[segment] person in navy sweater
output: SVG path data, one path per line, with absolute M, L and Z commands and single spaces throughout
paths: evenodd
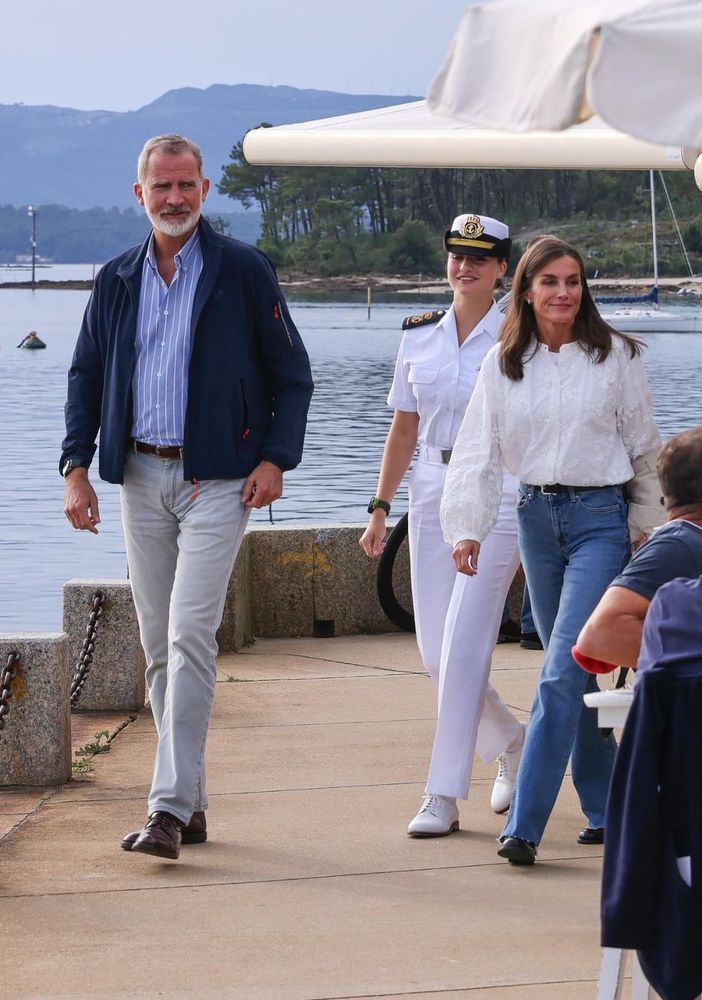
M 636 949 L 645 976 L 664 1000 L 695 1000 L 702 991 L 702 952 L 699 947 L 699 930 L 702 923 L 702 797 L 699 793 L 702 770 L 702 578 L 670 580 L 656 592 L 645 621 L 634 696 L 614 766 L 606 813 L 607 838 L 605 842 L 601 897 L 602 947 Z

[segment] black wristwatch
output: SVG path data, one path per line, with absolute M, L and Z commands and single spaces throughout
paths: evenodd
M 379 508 L 385 511 L 386 515 L 389 515 L 391 508 L 390 503 L 375 496 L 373 496 L 370 501 L 367 509 L 369 514 L 371 514 L 378 508 Z
M 69 458 L 64 464 L 61 470 L 61 473 L 64 478 L 72 471 L 77 468 L 85 468 L 84 463 L 76 459 Z

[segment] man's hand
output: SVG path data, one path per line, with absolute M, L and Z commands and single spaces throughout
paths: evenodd
M 99 506 L 97 496 L 89 481 L 87 469 L 79 467 L 68 473 L 65 483 L 64 513 L 75 529 L 89 531 L 97 535 L 98 531 L 96 526 L 100 523 Z
M 469 576 L 473 576 L 477 574 L 478 570 L 478 560 L 480 549 L 480 542 L 469 539 L 459 541 L 455 547 L 452 555 L 457 571 Z
M 241 501 L 244 506 L 252 508 L 261 508 L 268 505 L 279 498 L 282 494 L 283 482 L 283 475 L 281 469 L 273 463 L 263 460 L 252 472 L 247 479 L 242 492 Z

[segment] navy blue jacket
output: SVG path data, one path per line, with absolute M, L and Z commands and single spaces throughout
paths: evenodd
M 307 352 L 291 319 L 273 268 L 265 255 L 249 245 L 218 234 L 202 219 L 199 228 L 203 265 L 192 309 L 192 350 L 188 376 L 188 396 L 183 449 L 184 479 L 244 478 L 264 459 L 285 470 L 295 467 L 301 459 L 307 415 L 313 385 Z M 132 378 L 134 370 L 136 325 L 143 263 L 149 241 L 111 260 L 100 269 L 85 313 L 68 378 L 68 394 L 65 408 L 66 432 L 59 467 L 70 457 L 89 467 L 95 451 L 95 441 L 99 430 L 99 474 L 107 482 L 121 483 L 133 418 Z
M 637 950 L 645 976 L 664 1000 L 694 1000 L 702 990 L 702 950 L 698 941 L 702 924 L 702 578 L 694 580 L 674 580 L 658 589 L 646 617 L 634 697 L 615 762 L 607 805 L 601 904 L 602 946 Z M 688 886 L 684 873 L 689 866 L 692 884 Z

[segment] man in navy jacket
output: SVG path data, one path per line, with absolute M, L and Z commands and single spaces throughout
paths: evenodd
M 215 685 L 216 631 L 221 619 L 227 584 L 251 508 L 267 505 L 282 495 L 282 473 L 300 463 L 312 384 L 309 361 L 267 257 L 252 247 L 219 235 L 200 216 L 209 187 L 198 147 L 180 135 L 165 135 L 148 140 L 139 157 L 135 194 L 154 227 L 146 243 L 108 262 L 99 272 L 83 321 L 68 378 L 66 433 L 59 467 L 66 480 L 65 513 L 75 529 L 97 532 L 100 505 L 88 475 L 99 430 L 99 476 L 121 486 L 122 515 L 132 587 L 147 664 L 147 682 L 159 738 L 146 827 L 123 838 L 123 849 L 176 859 L 183 844 L 206 840 L 204 750 Z

